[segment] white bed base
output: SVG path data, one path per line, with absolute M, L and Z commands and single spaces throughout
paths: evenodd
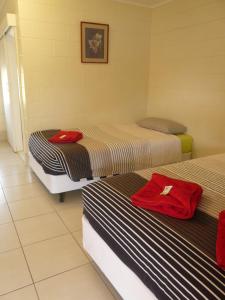
M 80 189 L 85 186 L 100 179 L 99 177 L 96 177 L 92 180 L 88 180 L 84 178 L 77 182 L 72 181 L 66 174 L 64 175 L 59 175 L 55 176 L 55 175 L 46 174 L 41 166 L 34 158 L 30 152 L 29 153 L 29 164 L 31 168 L 48 190 L 50 193 L 55 194 L 59 194 L 74 190 Z M 191 159 L 191 153 L 186 153 L 182 155 L 182 161 L 186 160 Z
M 124 300 L 135 300 L 139 299 L 144 300 L 155 300 L 157 299 L 154 294 L 150 291 L 136 275 L 136 274 L 127 267 L 110 248 L 92 227 L 84 215 L 82 219 L 83 227 L 83 244 L 84 248 L 87 252 L 92 258 L 99 268 L 109 280 L 114 287 L 123 299 Z
M 34 158 L 30 152 L 29 153 L 29 164 L 31 168 L 33 171 L 41 181 L 48 190 L 50 193 L 54 194 L 58 193 L 59 194 L 73 190 L 81 189 L 84 186 L 88 184 L 96 181 L 100 179 L 101 178 L 94 178 L 93 180 L 81 179 L 80 181 L 76 182 L 72 181 L 66 174 L 64 175 L 59 175 L 55 176 L 55 175 L 46 174 L 41 166 Z

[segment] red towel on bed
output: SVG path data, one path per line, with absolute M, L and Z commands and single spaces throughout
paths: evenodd
M 219 266 L 224 269 L 225 269 L 225 210 L 223 210 L 219 215 L 218 226 L 217 233 L 216 252 L 216 257 L 218 266 Z
M 202 188 L 198 184 L 174 179 L 160 174 L 154 173 L 151 180 L 142 188 L 131 197 L 133 205 L 151 210 L 156 211 L 169 216 L 181 219 L 187 219 L 191 218 L 194 214 L 196 208 L 201 197 L 202 192 Z
M 50 142 L 53 143 L 73 143 L 78 141 L 83 138 L 83 134 L 81 132 L 77 131 L 62 131 L 62 130 L 47 140 Z

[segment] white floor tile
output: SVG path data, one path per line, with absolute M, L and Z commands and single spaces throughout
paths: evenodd
M 114 298 L 110 292 L 91 265 L 89 264 L 78 268 L 53 277 L 38 283 L 36 285 L 40 300 L 72 300 L 76 299 L 83 300 L 113 300 Z
M 0 258 L 0 300 L 65 300 L 69 299 L 86 300 L 115 300 L 104 282 L 89 261 L 86 255 L 82 250 L 82 227 L 81 220 L 83 207 L 81 191 L 74 191 L 67 193 L 64 203 L 59 203 L 58 197 L 51 195 L 33 174 L 19 156 L 11 151 L 9 145 L 0 143 Z M 27 266 L 27 261 L 39 293 L 38 298 Z M 26 261 L 18 239 L 17 231 L 26 255 Z M 13 225 L 11 213 L 15 222 L 17 233 Z M 68 229 L 73 233 L 73 237 L 68 233 Z M 7 201 L 10 208 L 8 210 Z
M 0 224 L 8 223 L 12 221 L 12 220 L 8 207 L 6 203 L 0 203 Z
M 58 213 L 63 220 L 65 224 L 71 232 L 79 230 L 82 228 L 82 224 L 81 220 L 83 211 L 82 207 L 76 207 L 69 209 L 59 210 Z
M 1 166 L 0 169 L 0 178 L 3 177 L 12 175 L 17 174 L 19 174 L 29 171 L 29 169 L 25 164 L 17 163 L 16 164 L 5 166 Z
M 24 162 L 19 156 L 15 158 L 9 159 L 3 159 L 2 157 L 2 153 L 1 155 L 0 165 L 0 169 L 2 168 L 9 167 L 13 167 L 15 165 L 19 165 L 24 166 Z
M 40 215 L 42 214 L 46 214 L 51 212 L 54 211 L 54 210 L 47 200 L 43 197 L 41 196 L 35 198 L 29 199 L 13 202 L 9 202 L 9 207 L 12 214 L 12 216 L 14 220 L 18 220 Z
M 0 204 L 5 202 L 6 200 L 2 189 L 0 187 Z
M 6 187 L 17 186 L 34 182 L 34 178 L 31 173 L 30 171 L 19 174 L 15 174 L 1 177 L 0 180 L 1 184 L 3 188 Z
M 25 254 L 35 282 L 57 274 L 81 265 L 87 263 L 88 261 L 86 257 L 71 236 L 72 235 L 66 235 L 49 240 L 33 244 L 29 246 L 24 247 Z
M 38 298 L 35 289 L 33 285 L 31 285 L 26 287 L 15 291 L 2 296 L 0 296 L 0 300 L 38 300 Z
M 10 187 L 6 188 L 6 187 L 3 188 L 6 198 L 7 201 L 10 202 L 22 200 L 44 195 L 48 195 L 48 193 L 46 189 L 38 182 L 33 182 L 35 183 L 26 184 L 18 186 Z
M 1 169 L 3 167 L 8 167 L 6 166 L 11 167 L 9 166 L 19 165 L 24 166 L 25 164 L 23 160 L 17 155 L 13 153 L 14 154 L 6 153 L 1 153 L 0 168 Z
M 52 213 L 44 215 L 30 218 L 15 222 L 16 227 L 21 241 L 23 245 L 26 245 L 43 240 L 51 238 L 68 233 L 68 231 L 56 213 Z
M 20 156 L 12 151 L 3 151 L 1 154 L 1 161 L 9 161 L 13 160 L 16 161 L 21 161 L 23 160 L 19 157 Z
M 0 295 L 13 291 L 19 288 L 21 288 L 32 283 L 31 277 L 23 254 L 21 249 L 5 252 L 0 254 Z
M 10 223 L 6 224 L 0 225 L 0 252 L 2 252 L 15 249 L 20 247 L 20 245 L 18 237 L 15 229 L 13 223 Z

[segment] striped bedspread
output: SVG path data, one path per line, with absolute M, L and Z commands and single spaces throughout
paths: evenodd
M 220 300 L 225 299 L 225 272 L 217 267 L 215 260 L 215 251 L 218 213 L 225 208 L 225 154 L 194 160 L 148 170 L 105 179 L 87 186 L 83 189 L 84 207 L 84 213 L 90 224 L 115 253 L 143 282 L 159 299 L 190 299 Z M 200 184 L 204 191 L 200 206 L 192 220 L 180 220 L 132 206 L 131 202 L 129 197 L 145 184 L 152 171 L 178 178 L 192 180 Z
M 84 138 L 77 143 L 69 144 L 52 144 L 48 142 L 48 138 L 56 134 L 59 130 L 52 130 L 40 131 L 32 133 L 29 140 L 29 149 L 33 156 L 41 165 L 46 173 L 54 175 L 59 175 L 66 174 L 74 181 L 78 181 L 83 178 L 102 177 L 117 174 L 121 174 L 150 167 L 181 161 L 181 146 L 180 141 L 176 136 L 165 134 L 159 132 L 146 129 L 140 127 L 135 124 L 127 125 L 106 125 L 89 128 L 78 128 L 84 133 Z

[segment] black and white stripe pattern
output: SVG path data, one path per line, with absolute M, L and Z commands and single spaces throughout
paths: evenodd
M 70 170 L 63 153 L 59 148 L 51 143 L 48 142 L 48 141 L 41 131 L 37 131 L 37 132 L 32 133 L 29 140 L 29 148 L 34 158 L 40 163 L 44 170 L 47 174 L 56 175 L 68 174 L 69 177 L 71 177 Z
M 113 188 L 109 183 L 102 181 L 87 186 L 83 189 L 84 205 L 84 213 L 87 218 L 93 227 L 125 264 L 134 271 L 149 289 L 155 294 L 158 299 L 193 299 L 197 300 L 202 299 L 208 300 L 215 299 L 220 300 L 225 299 L 225 274 L 222 270 L 218 269 L 213 259 L 205 254 L 198 248 L 162 222 L 153 214 L 142 209 L 132 206 L 129 198 Z
M 54 145 L 48 142 L 48 138 L 56 134 L 59 130 L 52 130 L 38 131 L 31 134 L 29 142 L 29 149 L 33 156 L 41 165 L 46 173 L 54 175 L 58 175 L 67 174 L 71 180 L 76 181 L 84 178 L 110 176 L 117 174 L 122 174 L 133 171 L 143 169 L 157 165 L 162 165 L 179 161 L 181 160 L 181 148 L 180 141 L 176 136 L 164 134 L 159 132 L 145 129 L 134 124 L 128 125 L 101 125 L 90 128 L 80 128 L 79 130 L 83 132 L 84 138 L 76 143 L 68 144 L 60 144 Z

